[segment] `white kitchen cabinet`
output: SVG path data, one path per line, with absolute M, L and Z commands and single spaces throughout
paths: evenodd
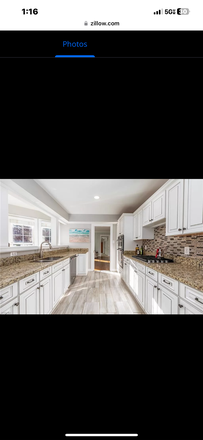
M 203 311 L 197 308 L 190 304 L 186 301 L 181 298 L 179 298 L 178 303 L 178 309 L 179 309 L 178 313 L 182 315 L 195 314 L 203 314 Z
M 0 290 L 0 307 L 1 307 L 7 303 L 14 298 L 17 297 L 18 293 L 18 284 L 17 282 L 1 289 Z
M 140 239 L 144 238 L 142 236 L 142 210 L 139 210 L 138 212 L 134 214 L 134 239 Z
M 183 226 L 183 233 L 188 233 L 203 232 L 203 179 L 184 179 L 184 203 Z
M 133 240 L 134 232 L 134 215 L 132 214 L 130 214 L 126 213 L 128 214 L 122 214 L 118 221 L 118 238 L 120 234 L 121 235 L 124 235 L 124 250 L 133 250 L 135 249 L 135 245 Z
M 1 307 L 0 308 L 0 314 L 18 314 L 19 312 L 19 304 L 18 299 L 17 297 L 9 301 Z
M 151 223 L 157 222 L 161 220 L 165 219 L 165 214 L 166 216 L 165 209 L 165 190 L 162 192 L 154 197 L 152 197 L 152 218 Z
M 40 282 L 39 301 L 39 313 L 42 314 L 46 314 L 50 313 L 53 307 L 52 288 L 52 276 L 48 276 L 48 277 L 44 279 Z
M 151 213 L 151 201 L 145 205 L 142 210 L 143 214 L 143 226 L 150 224 L 152 218 Z
M 138 291 L 137 298 L 141 304 L 144 309 L 145 303 L 145 274 L 141 272 L 138 270 L 137 274 L 138 278 Z
M 166 236 L 173 235 L 177 235 L 182 234 L 183 222 L 183 179 L 175 179 L 172 183 L 166 190 Z
M 158 314 L 158 303 L 157 286 L 157 282 L 148 276 L 146 276 L 146 297 L 145 308 L 147 313 L 150 314 Z
M 83 276 L 87 275 L 88 271 L 88 253 L 84 253 L 86 254 L 78 254 L 76 261 L 76 276 Z
M 158 285 L 157 289 L 158 291 L 158 314 L 178 314 L 178 296 L 173 293 L 159 284 Z
M 53 308 L 59 300 L 63 294 L 63 280 L 62 273 L 63 275 L 62 269 L 59 269 L 59 270 L 53 273 L 52 276 L 52 283 L 53 301 Z
M 29 288 L 24 292 L 19 295 L 20 309 L 20 314 L 39 314 L 39 292 L 40 286 L 39 288 L 39 283 L 38 283 L 33 286 Z
M 129 285 L 129 276 L 130 264 L 128 259 L 124 258 L 123 271 L 123 279 L 126 284 Z
M 142 218 L 143 210 L 141 209 L 134 213 L 134 227 L 133 234 L 134 240 L 145 239 L 153 239 L 154 237 L 154 230 L 149 228 L 144 228 L 143 225 Z
M 188 303 L 198 309 L 203 313 L 203 292 L 201 292 L 189 286 L 182 283 L 179 283 L 179 294 L 182 299 L 186 300 L 186 303 Z
M 63 284 L 63 293 L 65 293 L 68 289 L 68 288 L 70 285 L 70 258 L 66 265 L 65 263 L 63 270 L 62 268 Z
M 149 202 L 145 205 L 144 205 L 142 209 L 143 213 L 143 223 L 142 221 L 143 226 L 154 225 L 152 224 L 156 225 L 161 222 L 159 221 L 165 220 L 165 215 L 166 217 L 165 210 L 165 190 L 156 195 L 152 196 Z

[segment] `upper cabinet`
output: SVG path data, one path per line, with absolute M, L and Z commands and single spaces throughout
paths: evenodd
M 183 223 L 183 227 L 184 233 L 203 232 L 203 179 L 184 179 L 184 200 Z
M 203 179 L 175 179 L 171 184 L 166 190 L 166 235 L 176 235 L 192 233 L 199 232 L 203 232 Z
M 156 224 L 161 221 L 165 219 L 165 190 L 151 198 L 150 202 L 149 202 L 144 206 L 143 207 L 143 226 L 145 226 L 156 223 Z
M 136 211 L 134 215 L 134 230 L 133 228 L 134 233 L 133 238 L 134 236 L 134 240 L 145 239 L 153 239 L 154 237 L 154 230 L 150 228 L 143 228 L 143 220 L 142 222 L 143 215 L 143 211 L 144 210 L 140 209 Z

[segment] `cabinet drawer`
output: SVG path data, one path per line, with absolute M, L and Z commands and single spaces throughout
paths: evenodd
M 63 268 L 64 264 L 64 261 L 62 261 L 58 263 L 51 266 L 52 270 L 52 274 L 59 270 L 59 269 Z
M 146 271 L 146 266 L 143 265 L 137 262 L 136 263 L 137 269 L 143 273 L 147 272 Z
M 51 275 L 52 271 L 51 273 L 51 266 L 47 268 L 40 271 L 40 281 L 41 281 L 47 277 L 47 276 Z
M 203 314 L 203 311 L 198 308 L 195 307 L 186 301 L 179 297 L 178 304 L 178 309 L 179 309 L 178 313 L 181 314 L 186 314 L 184 315 L 191 314 Z
M 178 295 L 178 281 L 171 278 L 160 273 L 158 275 L 158 280 L 159 284 L 160 284 L 168 289 L 174 293 Z
M 203 293 L 199 292 L 199 291 L 188 286 L 182 283 L 180 283 L 180 297 L 184 298 L 186 300 L 192 305 L 193 305 L 203 311 Z
M 5 304 L 1 307 L 0 308 L 0 314 L 19 314 L 19 304 L 17 296 L 16 298 L 14 298 L 10 301 Z
M 30 276 L 23 279 L 19 281 L 19 293 L 21 293 L 25 291 L 31 287 L 35 284 L 39 282 L 39 272 L 35 273 Z
M 156 281 L 157 281 L 157 277 L 158 273 L 154 270 L 148 267 L 146 267 L 146 275 L 148 275 L 148 276 Z
M 0 306 L 1 306 L 13 298 L 17 296 L 18 292 L 18 286 L 17 282 L 13 284 L 8 286 L 7 287 L 0 290 Z

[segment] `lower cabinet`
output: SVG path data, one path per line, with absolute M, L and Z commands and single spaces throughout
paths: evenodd
M 158 314 L 158 303 L 157 286 L 154 280 L 146 276 L 146 295 L 145 308 L 147 313 L 150 314 Z
M 40 289 L 39 300 L 40 298 L 39 305 L 39 313 L 42 314 L 49 314 L 53 307 L 52 288 L 52 277 L 50 276 L 40 282 Z
M 138 270 L 137 274 L 138 278 L 138 294 L 137 292 L 138 299 L 142 306 L 145 307 L 145 274 L 144 274 Z
M 65 293 L 70 285 L 70 259 L 68 263 L 69 264 L 66 264 L 62 270 L 63 282 L 63 293 Z
M 0 308 L 0 314 L 18 314 L 19 312 L 19 304 L 17 296 L 16 298 L 10 301 L 6 304 L 1 307 Z
M 158 313 L 161 314 L 178 314 L 178 296 L 174 294 L 167 289 L 163 287 L 159 284 L 158 293 Z
M 76 260 L 76 276 L 83 276 L 87 275 L 88 269 L 88 253 L 84 253 L 86 254 L 78 254 Z
M 53 308 L 57 302 L 63 294 L 63 280 L 62 273 L 63 275 L 62 269 L 61 269 L 56 272 L 52 274 L 52 282 L 53 300 Z
M 179 310 L 179 314 L 187 315 L 188 314 L 203 314 L 203 311 L 202 311 L 199 309 L 190 304 L 186 301 L 181 298 L 179 298 L 178 305 Z
M 37 284 L 26 291 L 20 294 L 19 296 L 20 310 L 20 314 L 39 314 L 39 289 L 40 291 L 39 283 Z

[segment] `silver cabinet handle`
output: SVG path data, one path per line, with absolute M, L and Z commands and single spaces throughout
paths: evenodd
M 203 304 L 203 302 L 200 301 L 199 298 L 196 297 L 195 300 L 202 304 Z
M 135 270 L 133 271 L 137 273 L 137 270 Z
M 45 274 L 49 273 L 49 271 L 48 271 L 44 272 L 42 273 Z
M 164 282 L 169 285 L 173 283 L 166 281 L 164 278 L 163 281 Z
M 16 306 L 19 306 L 19 302 L 13 304 Z
M 183 306 L 184 305 L 178 304 L 178 305 L 181 309 Z
M 40 287 L 45 287 L 42 285 L 40 285 Z
M 179 228 L 178 231 L 181 231 L 182 229 L 183 228 Z
M 65 271 L 65 269 L 62 269 L 62 271 Z
M 3 299 L 3 296 L 0 296 L 0 299 Z
M 26 282 L 25 284 L 28 284 L 36 280 L 32 279 L 31 280 Z
M 152 276 L 153 275 L 155 274 L 149 271 L 148 274 L 149 272 Z
M 186 228 L 183 228 L 183 230 L 186 230 Z
M 156 284 L 155 286 L 154 284 L 154 288 L 157 288 Z

